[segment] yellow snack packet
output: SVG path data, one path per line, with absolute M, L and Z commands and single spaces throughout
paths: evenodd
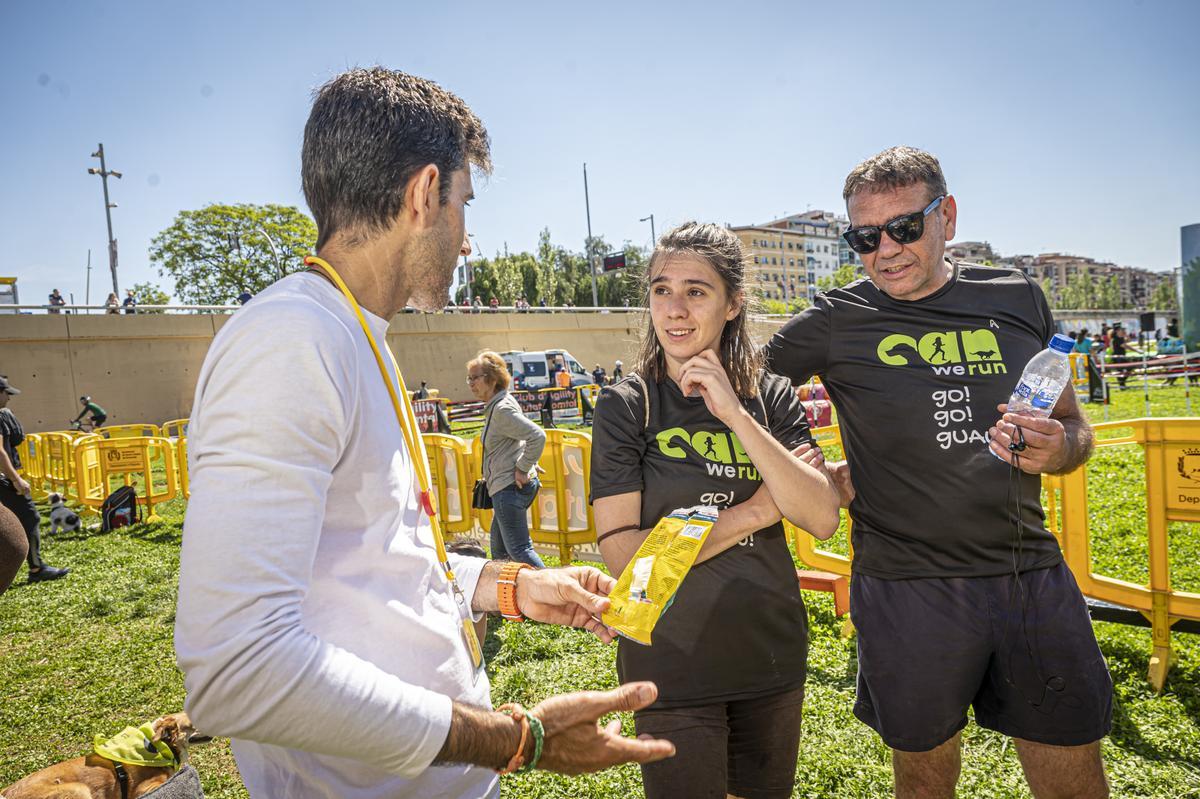
M 612 606 L 602 616 L 602 621 L 626 638 L 647 645 L 651 645 L 651 633 L 661 616 L 673 601 L 676 591 L 690 570 L 707 536 L 718 516 L 717 507 L 698 506 L 692 508 L 678 509 L 660 520 L 644 541 L 621 575 L 609 597 Z

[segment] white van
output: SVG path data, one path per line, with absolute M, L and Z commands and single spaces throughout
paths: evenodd
M 542 351 L 512 351 L 500 353 L 514 379 L 514 388 L 532 390 L 553 387 L 549 376 L 553 362 L 560 357 L 571 378 L 571 387 L 591 384 L 591 376 L 578 361 L 567 350 L 555 349 Z

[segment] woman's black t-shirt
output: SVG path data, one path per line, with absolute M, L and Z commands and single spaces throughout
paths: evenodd
M 623 639 L 618 644 L 618 673 L 621 681 L 653 680 L 660 690 L 656 706 L 668 707 L 737 700 L 792 689 L 804 683 L 807 651 L 807 617 L 781 522 L 748 536 L 733 547 L 694 567 L 679 588 L 673 604 L 655 626 L 651 647 Z M 708 411 L 701 397 L 685 397 L 675 382 L 647 383 L 647 398 L 639 381 L 632 377 L 601 391 L 595 407 L 591 464 L 592 499 L 642 491 L 641 526 L 647 530 L 674 509 L 706 504 L 724 509 L 749 499 L 762 484 L 761 478 L 734 433 Z M 760 397 L 743 400 L 744 407 L 788 449 L 812 440 L 803 408 L 786 379 L 766 375 L 760 383 Z

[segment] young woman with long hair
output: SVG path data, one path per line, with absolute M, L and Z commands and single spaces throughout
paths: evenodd
M 838 527 L 838 493 L 819 461 L 801 404 L 786 379 L 764 374 L 760 352 L 750 333 L 744 254 L 738 238 L 721 226 L 689 222 L 667 233 L 657 244 L 647 269 L 647 301 L 650 319 L 638 361 L 629 378 L 602 390 L 594 411 L 591 484 L 601 554 L 614 575 L 620 574 L 657 520 L 679 507 L 714 505 L 721 511 L 692 569 L 655 628 L 651 647 L 622 638 L 617 654 L 620 681 L 653 680 L 659 688 L 658 702 L 634 715 L 638 733 L 664 738 L 676 744 L 676 757 L 641 767 L 648 797 L 790 797 L 798 750 L 807 647 L 807 618 L 781 521 L 784 517 L 817 537 L 828 538 Z

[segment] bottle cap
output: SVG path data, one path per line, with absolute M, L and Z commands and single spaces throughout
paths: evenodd
M 1055 334 L 1051 339 L 1049 343 L 1049 348 L 1056 351 L 1064 354 L 1069 353 L 1073 350 L 1075 343 L 1070 337 L 1062 334 Z

